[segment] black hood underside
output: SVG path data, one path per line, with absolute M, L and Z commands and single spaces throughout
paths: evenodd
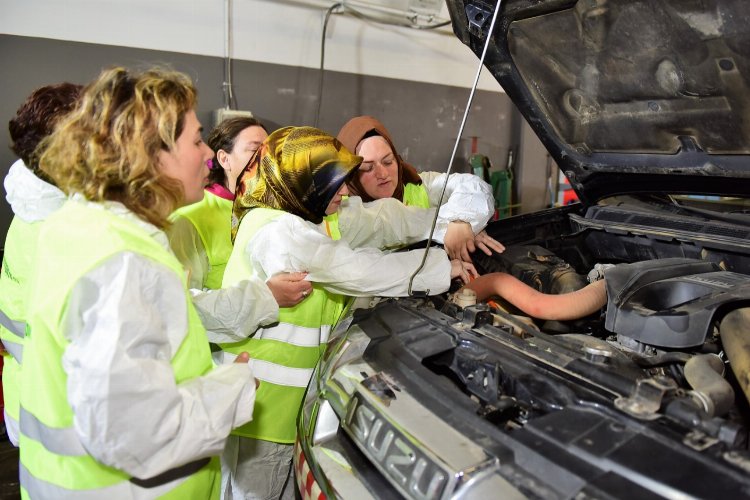
M 750 83 L 750 3 L 743 0 L 507 0 L 500 2 L 501 11 L 493 32 L 485 63 L 542 140 L 583 201 L 591 203 L 615 194 L 647 192 L 741 196 L 750 192 Z M 496 1 L 447 0 L 455 33 L 479 56 L 487 38 Z

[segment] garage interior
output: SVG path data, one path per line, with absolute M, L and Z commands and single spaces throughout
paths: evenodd
M 0 112 L 5 124 L 32 89 L 60 81 L 86 83 L 107 66 L 145 67 L 156 62 L 190 74 L 199 91 L 198 116 L 207 131 L 214 124 L 216 110 L 228 108 L 250 112 L 270 129 L 288 125 L 314 125 L 334 135 L 349 118 L 358 115 L 376 115 L 390 130 L 403 158 L 423 171 L 446 171 L 461 123 L 476 70 L 476 57 L 452 33 L 443 1 L 369 0 L 348 3 L 368 16 L 354 15 L 335 2 L 322 0 L 241 0 L 182 2 L 167 0 L 135 0 L 92 4 L 85 0 L 19 2 L 12 0 L 0 0 L 0 64 L 3 68 Z M 453 171 L 473 173 L 494 181 L 498 217 L 531 212 L 567 201 L 557 169 L 536 136 L 489 73 L 483 71 L 458 147 Z M 4 437 L 0 441 L 0 498 L 18 498 L 17 452 Z M 14 160 L 7 132 L 0 139 L 0 164 L 3 178 Z M 13 215 L 4 198 L 0 205 L 0 232 L 4 238 Z M 413 11 L 414 6 L 435 11 Z M 321 73 L 321 52 L 326 59 Z

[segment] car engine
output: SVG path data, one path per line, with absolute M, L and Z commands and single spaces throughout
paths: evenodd
M 396 428 L 409 429 L 396 409 L 413 399 L 420 410 L 435 416 L 497 460 L 494 465 L 523 497 L 573 498 L 584 493 L 596 497 L 644 496 L 718 498 L 750 495 L 750 455 L 748 448 L 750 350 L 747 333 L 750 322 L 750 280 L 745 238 L 727 234 L 730 227 L 739 232 L 743 225 L 704 220 L 704 226 L 723 235 L 698 241 L 695 231 L 683 234 L 675 230 L 675 220 L 688 221 L 682 214 L 619 205 L 594 207 L 581 215 L 574 206 L 491 223 L 492 235 L 506 244 L 506 252 L 489 256 L 476 252 L 473 259 L 480 273 L 508 273 L 543 293 L 557 295 L 573 292 L 597 280 L 605 280 L 607 304 L 593 314 L 567 321 L 539 320 L 498 297 L 474 305 L 456 290 L 436 296 L 384 300 L 371 308 L 356 310 L 344 343 L 366 342 L 355 376 Z M 378 412 L 362 400 L 353 406 L 331 402 L 345 432 L 370 459 L 376 461 L 372 422 Z M 436 453 L 435 462 L 423 458 L 427 472 L 420 476 L 424 492 L 461 491 L 462 474 L 428 467 L 447 458 L 445 453 Z M 326 384 L 330 396 L 343 379 L 334 375 Z M 651 226 L 635 224 L 633 217 L 649 215 Z M 342 366 L 342 358 L 324 359 L 323 366 Z M 431 437 L 411 439 L 432 450 Z M 629 214 L 630 220 L 607 221 L 620 212 Z M 384 474 L 397 469 L 381 463 Z M 352 408 L 371 408 L 364 413 Z

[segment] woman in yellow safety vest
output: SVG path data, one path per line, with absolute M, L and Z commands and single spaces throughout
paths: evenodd
M 5 426 L 9 440 L 17 447 L 18 437 L 20 366 L 23 356 L 23 343 L 26 326 L 27 298 L 30 278 L 34 264 L 39 229 L 42 221 L 61 206 L 66 196 L 39 171 L 37 160 L 33 153 L 39 142 L 51 133 L 58 120 L 74 108 L 83 86 L 67 82 L 37 88 L 17 110 L 16 115 L 9 121 L 9 131 L 12 142 L 11 149 L 20 157 L 11 167 L 4 181 L 7 200 L 14 214 L 4 245 L 2 272 L 0 276 L 0 338 L 4 347 L 2 379 Z
M 330 135 L 311 127 L 285 127 L 272 133 L 262 145 L 241 177 L 234 206 L 234 248 L 224 275 L 224 287 L 248 276 L 268 277 L 283 271 L 308 271 L 313 285 L 312 294 L 295 307 L 281 308 L 278 323 L 261 328 L 247 340 L 232 344 L 222 344 L 227 362 L 243 351 L 252 352 L 252 370 L 262 382 L 256 400 L 256 410 L 253 421 L 235 430 L 222 456 L 228 477 L 225 498 L 278 498 L 290 471 L 293 445 L 296 436 L 295 421 L 307 385 L 332 329 L 344 312 L 348 296 L 406 296 L 410 276 L 419 266 L 426 250 L 388 254 L 372 248 L 352 250 L 344 240 L 332 240 L 319 225 L 325 215 L 334 213 L 348 191 L 345 182 L 359 167 L 362 158 L 352 154 Z M 442 249 L 429 249 L 424 270 L 414 279 L 414 289 L 438 294 L 447 290 L 453 277 L 467 278 L 475 273 L 473 266 L 450 260 Z
M 224 120 L 215 127 L 208 136 L 207 143 L 214 153 L 209 174 L 209 182 L 201 201 L 178 209 L 171 219 L 172 224 L 168 232 L 170 244 L 178 259 L 189 272 L 189 284 L 191 288 L 220 289 L 225 267 L 231 253 L 232 245 L 230 236 L 232 207 L 237 178 L 268 133 L 260 121 L 250 117 L 236 117 Z M 304 273 L 287 275 L 288 280 L 300 280 L 304 278 Z
M 23 498 L 218 498 L 220 483 L 218 457 L 231 430 L 251 420 L 257 384 L 243 352 L 234 364 L 214 368 L 205 330 L 187 287 L 184 269 L 171 252 L 164 232 L 169 214 L 183 205 L 202 198 L 212 152 L 201 139 L 201 127 L 195 113 L 196 91 L 190 79 L 182 73 L 159 69 L 135 73 L 120 67 L 106 70 L 84 90 L 77 108 L 62 120 L 54 132 L 41 146 L 40 167 L 70 198 L 42 224 L 29 298 L 28 323 L 21 376 L 20 443 L 20 485 Z M 245 304 L 247 322 L 257 324 L 260 316 L 274 322 L 278 315 L 272 293 L 262 282 L 246 281 L 239 287 L 260 289 L 266 299 L 259 305 Z
M 363 162 L 356 175 L 352 176 L 348 182 L 350 195 L 360 197 L 364 203 L 387 198 L 394 198 L 409 206 L 438 209 L 438 217 L 433 237 L 436 242 L 443 243 L 449 256 L 471 263 L 470 255 L 477 247 L 487 254 L 504 251 L 504 246 L 489 236 L 483 229 L 494 213 L 494 202 L 490 186 L 476 175 L 456 173 L 449 175 L 444 198 L 440 204 L 440 199 L 446 174 L 435 172 L 419 172 L 400 157 L 388 131 L 381 122 L 370 116 L 358 116 L 348 121 L 339 132 L 336 138 L 348 149 L 363 157 Z M 329 226 L 336 227 L 336 216 L 329 218 Z M 398 215 L 390 218 L 396 220 Z

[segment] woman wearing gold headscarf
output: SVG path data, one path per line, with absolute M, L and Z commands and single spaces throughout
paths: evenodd
M 222 345 L 228 361 L 237 353 L 249 351 L 252 355 L 251 363 L 256 377 L 262 381 L 256 398 L 254 418 L 250 424 L 236 429 L 224 452 L 225 498 L 278 498 L 291 467 L 292 445 L 296 437 L 295 420 L 309 379 L 333 327 L 344 312 L 347 297 L 372 295 L 403 296 L 407 294 L 408 278 L 420 264 L 425 250 L 388 254 L 372 249 L 351 249 L 344 241 L 335 241 L 326 235 L 319 225 L 325 215 L 336 211 L 343 195 L 348 192 L 345 182 L 358 168 L 363 159 L 352 154 L 335 139 L 314 127 L 287 127 L 272 133 L 259 149 L 240 179 L 234 206 L 234 248 L 225 272 L 223 287 L 253 275 L 265 279 L 284 271 L 308 271 L 313 293 L 294 308 L 280 308 L 279 323 L 272 327 L 260 329 L 247 341 Z M 473 267 L 463 267 L 459 261 L 450 262 L 444 250 L 429 249 L 425 268 L 414 280 L 414 289 L 439 293 L 447 290 L 453 277 L 468 278 L 467 273 L 475 274 Z

